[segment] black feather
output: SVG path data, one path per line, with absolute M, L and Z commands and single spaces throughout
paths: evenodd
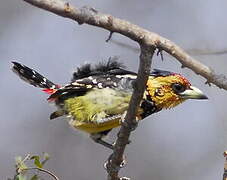
M 86 87 L 78 86 L 77 86 L 70 85 L 66 86 L 57 90 L 57 91 L 49 96 L 48 100 L 49 100 L 61 97 L 60 101 L 61 100 L 65 100 L 63 99 L 70 97 L 71 95 L 76 96 L 81 96 L 87 93 L 90 89 Z
M 78 68 L 77 67 L 77 71 L 73 73 L 73 75 L 72 82 L 74 82 L 76 80 L 84 78 L 90 76 L 98 75 L 111 74 L 120 74 L 118 75 L 127 74 L 136 74 L 133 72 L 122 69 L 124 68 L 124 65 L 122 63 L 118 62 L 116 57 L 112 57 L 114 58 L 109 58 L 108 61 L 104 62 L 106 61 L 101 62 L 98 64 L 94 66 L 91 66 L 91 64 L 86 64 Z
M 101 62 L 95 66 L 94 70 L 98 72 L 108 72 L 112 70 L 118 69 L 125 68 L 125 67 L 122 63 L 117 61 L 118 60 L 117 57 L 110 57 L 107 62 L 103 61 L 104 62 Z
M 91 68 L 91 64 L 86 64 L 82 66 L 77 68 L 77 71 L 73 73 L 73 78 L 76 79 L 80 79 L 86 77 L 92 72 Z
M 118 62 L 116 57 L 112 57 L 114 58 L 109 58 L 108 61 L 104 62 L 106 61 L 101 62 L 98 64 L 94 66 L 91 66 L 91 64 L 86 64 L 82 66 L 77 68 L 77 71 L 73 73 L 73 75 L 72 82 L 73 82 L 79 79 L 85 78 L 90 76 L 103 75 L 125 75 L 127 74 L 136 75 L 137 73 L 123 69 L 125 67 L 122 63 Z M 164 76 L 174 75 L 175 73 L 168 71 L 161 70 L 157 69 L 153 69 L 150 74 L 152 76 L 158 77 L 161 76 L 166 77 Z
M 163 76 L 163 77 L 172 75 L 177 74 L 169 71 L 168 71 L 157 69 L 153 69 L 151 73 L 149 74 L 152 76 L 158 77 Z
M 12 62 L 13 64 L 12 70 L 23 80 L 32 85 L 36 87 L 45 88 L 55 88 L 56 86 L 55 84 L 40 74 L 34 70 L 28 67 L 17 62 Z

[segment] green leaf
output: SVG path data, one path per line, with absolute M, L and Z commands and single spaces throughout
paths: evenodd
M 30 180 L 39 180 L 38 175 L 34 175 Z
M 43 166 L 41 162 L 40 161 L 40 157 L 38 156 L 32 156 L 31 159 L 34 159 L 34 165 L 39 168 L 42 168 Z
M 41 163 L 43 166 L 50 158 L 49 154 L 45 152 L 44 151 L 43 156 L 44 159 Z
M 16 180 L 25 180 L 28 179 L 24 176 L 20 174 L 16 176 Z

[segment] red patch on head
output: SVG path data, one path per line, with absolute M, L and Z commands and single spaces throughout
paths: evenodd
M 174 75 L 176 76 L 181 80 L 182 84 L 183 84 L 188 87 L 192 86 L 191 85 L 191 83 L 187 80 L 189 79 L 187 79 L 183 76 L 180 74 L 175 73 Z

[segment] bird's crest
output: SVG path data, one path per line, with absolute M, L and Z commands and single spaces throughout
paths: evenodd
M 73 77 L 72 81 L 86 77 L 96 75 L 107 74 L 115 72 L 116 70 L 120 70 L 125 67 L 124 66 L 124 65 L 116 60 L 119 58 L 115 57 L 111 57 L 107 60 L 109 61 L 103 61 L 94 66 L 93 66 L 89 63 L 88 63 L 77 68 L 77 70 L 73 73 Z

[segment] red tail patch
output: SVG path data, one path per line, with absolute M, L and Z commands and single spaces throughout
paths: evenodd
M 56 89 L 42 89 L 42 91 L 46 93 L 51 95 L 52 94 L 56 92 Z
M 60 88 L 62 87 L 59 85 L 55 85 L 55 87 L 53 88 L 48 88 L 42 89 L 42 91 L 50 95 L 54 94 L 54 93 Z M 58 98 L 48 98 L 48 100 L 47 98 L 48 102 L 52 102 L 56 100 Z
M 50 95 L 56 92 L 57 90 L 58 89 L 62 86 L 58 85 L 55 85 L 55 87 L 53 88 L 46 88 L 42 89 L 42 91 Z
M 50 95 L 56 92 L 58 90 L 56 89 L 42 89 L 42 91 Z M 52 102 L 56 100 L 56 98 L 52 98 L 47 100 L 49 101 L 47 102 Z

